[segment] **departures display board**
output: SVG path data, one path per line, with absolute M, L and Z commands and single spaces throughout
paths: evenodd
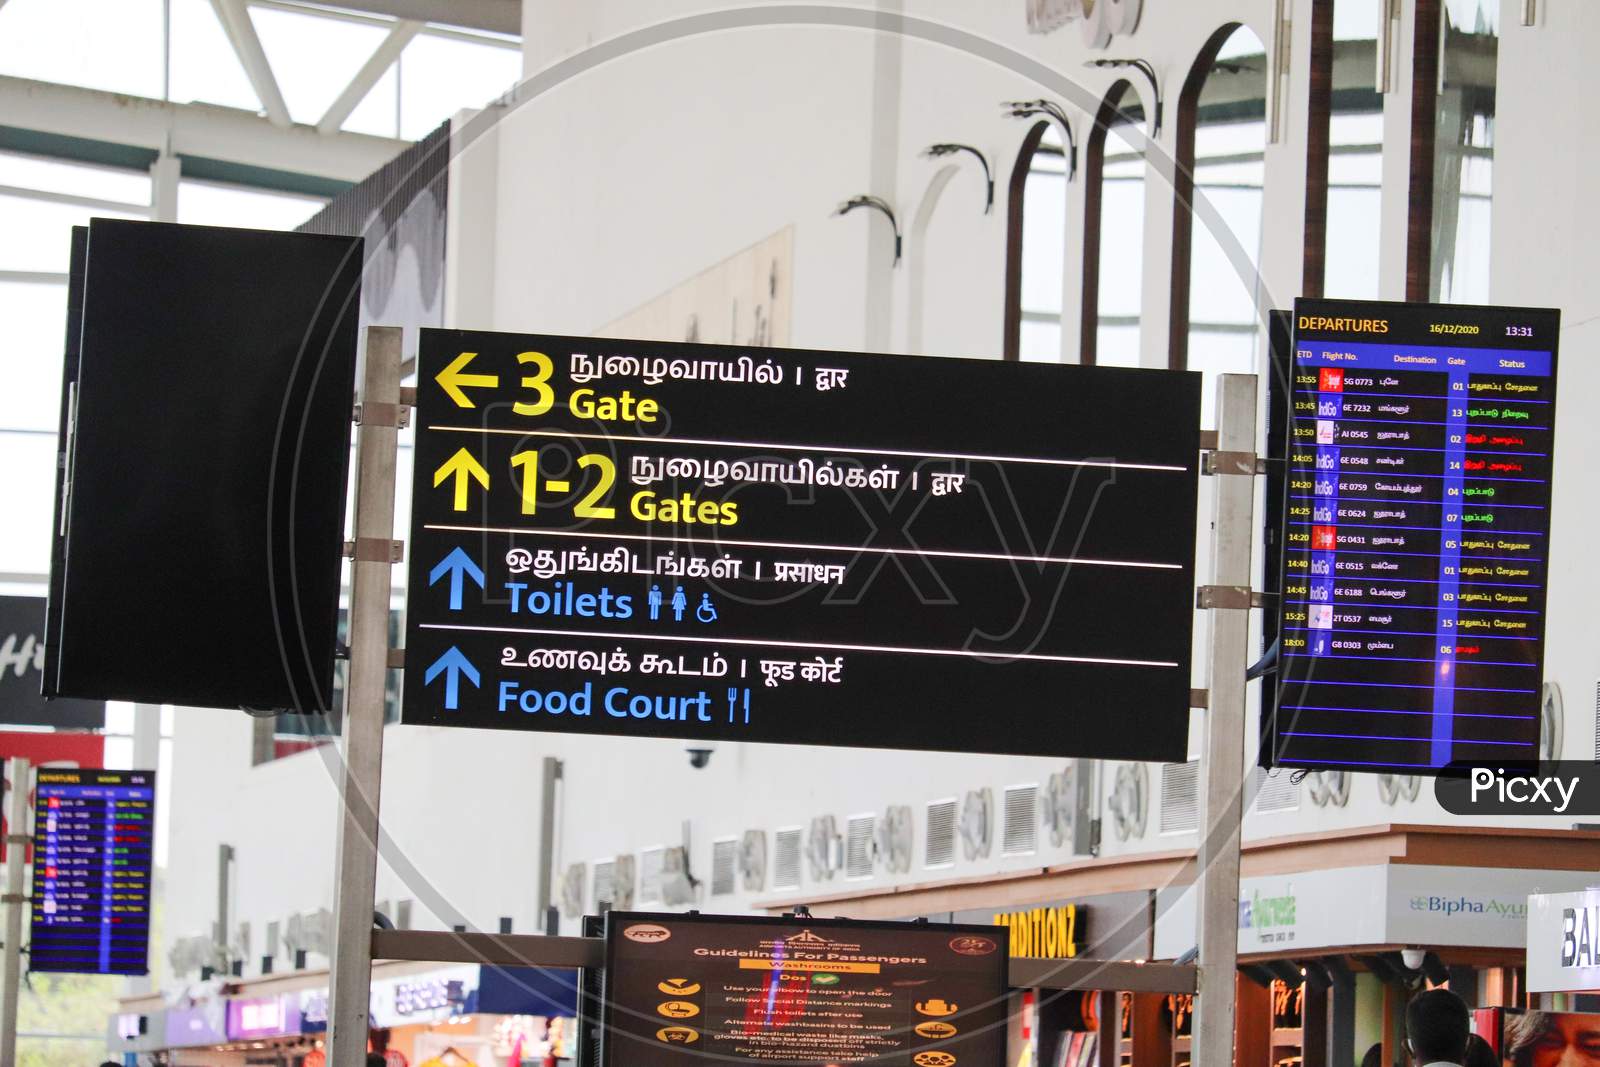
M 1291 363 L 1273 404 L 1289 404 L 1281 616 L 1282 649 L 1275 715 L 1268 734 L 1266 763 L 1284 766 L 1437 773 L 1452 762 L 1530 761 L 1538 758 L 1559 313 L 1553 310 L 1329 301 L 1297 301 Z
M 694 1067 L 698 1064 L 765 1063 L 800 1065 L 871 1063 L 885 1067 L 995 1067 L 1005 1059 L 1008 955 L 1004 927 L 612 912 L 607 915 L 601 1063 L 606 1067 Z
M 41 767 L 36 773 L 30 971 L 138 975 L 148 974 L 155 798 L 155 772 Z
M 1200 376 L 1178 372 L 423 330 L 420 352 L 403 714 L 407 723 L 724 740 L 1165 760 L 1184 758 L 1189 710 Z

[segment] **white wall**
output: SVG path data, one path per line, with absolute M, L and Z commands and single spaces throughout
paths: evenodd
M 1001 118 L 998 101 L 1043 91 L 1004 67 L 927 42 L 814 26 L 729 30 L 657 46 L 586 72 L 517 109 L 457 160 L 452 173 L 449 313 L 458 327 L 584 333 L 788 224 L 795 226 L 794 345 L 803 347 L 904 350 L 917 335 L 924 353 L 997 357 L 1001 335 L 1006 181 L 1027 124 Z M 385 765 L 383 824 L 415 871 L 381 870 L 378 899 L 443 897 L 473 925 L 493 930 L 501 914 L 532 930 L 540 757 L 554 755 L 566 764 L 557 867 L 681 841 L 682 820 L 692 821 L 694 873 L 708 878 L 712 838 L 869 811 L 904 802 L 916 809 L 918 852 L 908 883 L 1043 866 L 1067 859 L 1059 850 L 922 871 L 922 804 L 974 788 L 1043 781 L 1063 760 L 723 745 L 706 770 L 692 770 L 676 743 L 390 727 Z M 1590 57 L 1600 52 L 1600 10 L 1585 0 L 1544 0 L 1537 28 L 1518 26 L 1519 2 L 1505 0 L 1500 59 L 1493 294 L 1498 302 L 1560 305 L 1565 314 L 1547 672 L 1567 694 L 1567 757 L 1587 756 L 1594 726 L 1588 699 L 1600 671 L 1589 607 L 1600 598 L 1600 574 L 1586 554 L 1597 518 L 1588 466 L 1600 442 L 1581 406 L 1600 386 L 1590 350 L 1599 336 L 1597 220 L 1582 202 L 1600 160 L 1600 120 L 1579 104 L 1594 86 Z M 316 754 L 250 769 L 248 723 L 234 713 L 183 711 L 177 732 L 169 938 L 203 932 L 212 917 L 216 841 L 240 848 L 238 915 L 254 923 L 332 903 L 332 779 Z M 1295 44 L 1285 138 L 1268 149 L 1263 274 L 1272 299 L 1285 305 L 1299 289 L 1308 0 L 1294 0 Z M 1177 93 L 1193 56 L 1216 26 L 1242 18 L 1269 42 L 1269 0 L 1149 1 L 1143 27 L 1102 54 L 1145 56 L 1159 72 L 1168 111 L 1161 149 L 1172 146 Z M 526 63 L 530 74 L 621 32 L 694 9 L 688 4 L 525 0 Z M 1022 4 L 907 0 L 904 11 L 972 31 L 1044 63 L 1100 96 L 1115 72 L 1087 69 L 1075 27 L 1042 38 L 1024 33 Z M 1347 807 L 1247 816 L 1250 838 L 1390 822 L 1447 822 L 1426 785 L 1418 802 L 1382 805 L 1372 776 L 1357 775 Z M 1144 363 L 1164 363 L 1172 211 L 1168 186 L 1151 177 L 1145 241 Z M 982 147 L 996 170 L 997 207 L 983 217 L 976 167 L 963 159 L 930 210 L 923 201 L 945 161 L 921 159 L 925 145 L 947 139 Z M 867 191 L 890 199 L 908 231 L 907 262 L 891 270 L 887 226 L 865 212 L 829 217 L 839 200 Z M 1386 210 L 1405 202 L 1404 80 L 1389 106 Z M 1194 835 L 1160 836 L 1154 795 L 1147 836 L 1123 844 L 1107 829 L 1106 854 L 1192 845 Z M 1384 292 L 1396 293 L 1403 264 L 1404 226 L 1389 227 L 1382 251 Z M 1069 190 L 1069 263 L 1078 258 L 1082 188 Z M 730 911 L 755 903 L 743 894 L 704 903 Z M 803 890 L 821 895 L 849 888 L 842 877 Z M 458 922 L 442 905 L 418 925 Z M 1068 100 L 1075 124 L 1089 120 Z

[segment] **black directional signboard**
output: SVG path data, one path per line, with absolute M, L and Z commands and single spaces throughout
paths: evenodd
M 1189 707 L 1199 376 L 1187 373 L 425 330 L 420 355 L 403 720 L 412 723 L 668 737 L 1146 759 L 1183 759 Z

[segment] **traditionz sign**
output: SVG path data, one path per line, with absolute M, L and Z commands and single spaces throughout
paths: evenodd
M 1187 733 L 1199 384 L 1195 374 L 425 330 L 420 355 L 404 719 L 414 723 L 673 737 L 1148 759 L 1182 759 Z

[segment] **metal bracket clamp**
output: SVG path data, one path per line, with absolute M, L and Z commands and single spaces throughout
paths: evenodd
M 1276 594 L 1254 591 L 1244 586 L 1222 586 L 1206 585 L 1197 588 L 1196 607 L 1202 609 L 1244 610 L 1266 607 L 1275 601 Z
M 399 540 L 389 540 L 370 538 L 359 538 L 352 541 L 345 541 L 343 547 L 343 556 L 358 561 L 397 564 L 404 561 L 404 542 Z
M 417 392 L 415 386 L 402 386 L 400 389 L 400 405 L 407 408 L 415 407 Z
M 1190 701 L 1189 705 L 1191 709 L 1205 709 L 1209 707 L 1209 690 L 1203 689 L 1190 689 Z
M 16 904 L 27 903 L 31 898 L 26 894 L 19 894 L 5 893 L 0 895 L 0 903 L 7 904 Z
M 3 836 L 5 843 L 9 845 L 14 844 L 26 845 L 32 843 L 33 839 L 31 835 L 19 833 L 10 833 Z
M 387 655 L 387 666 L 392 669 L 403 669 L 405 665 L 405 650 L 402 648 L 398 649 L 389 649 Z
M 1213 450 L 1205 453 L 1202 464 L 1202 473 L 1206 475 L 1243 475 L 1252 476 L 1266 473 L 1266 461 L 1251 452 L 1242 452 L 1219 450 Z
M 352 417 L 354 423 L 378 426 L 394 426 L 405 429 L 410 424 L 410 407 L 404 404 L 394 404 L 378 402 L 361 402 L 354 405 Z

